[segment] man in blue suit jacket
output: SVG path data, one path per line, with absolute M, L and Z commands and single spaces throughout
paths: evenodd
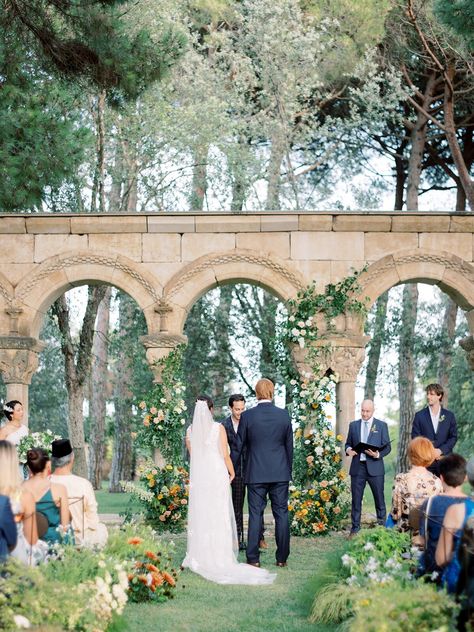
M 4 561 L 7 557 L 10 551 L 13 550 L 17 542 L 17 528 L 12 511 L 10 503 L 10 499 L 6 496 L 0 494 L 0 561 Z
M 374 402 L 368 399 L 362 402 L 361 409 L 361 419 L 350 422 L 345 448 L 347 456 L 353 456 L 350 468 L 352 501 L 351 512 L 351 536 L 360 530 L 362 503 L 366 482 L 370 486 L 375 502 L 377 520 L 378 524 L 385 524 L 386 514 L 386 508 L 384 496 L 384 476 L 385 472 L 383 458 L 390 453 L 391 447 L 387 423 L 374 418 Z M 368 443 L 381 449 L 369 449 L 359 455 L 353 448 L 360 442 Z
M 239 450 L 246 449 L 245 481 L 248 491 L 249 521 L 248 529 L 247 560 L 249 564 L 259 566 L 259 539 L 264 510 L 269 496 L 275 522 L 276 562 L 277 566 L 285 566 L 289 553 L 288 489 L 291 477 L 293 456 L 293 434 L 289 413 L 284 409 L 280 409 L 273 404 L 274 386 L 270 380 L 263 378 L 257 382 L 255 389 L 258 402 L 257 406 L 243 413 L 239 425 L 238 434 L 240 441 Z
M 415 414 L 412 429 L 412 439 L 419 436 L 427 437 L 432 443 L 435 449 L 436 459 L 432 465 L 427 469 L 439 477 L 439 460 L 444 456 L 452 452 L 457 440 L 457 426 L 454 414 L 450 411 L 442 407 L 442 402 L 444 391 L 440 384 L 429 384 L 426 388 L 428 406 Z

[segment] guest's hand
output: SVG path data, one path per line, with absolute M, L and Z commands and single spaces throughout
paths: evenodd
M 436 448 L 434 449 L 435 455 L 435 459 L 437 460 L 441 459 L 443 455 L 440 449 L 436 449 Z
M 347 455 L 350 456 L 356 456 L 357 454 L 357 452 L 351 448 L 347 451 Z
M 233 479 L 234 481 L 235 475 L 231 474 L 229 474 L 229 475 L 229 483 L 232 483 Z
M 365 453 L 375 459 L 379 458 L 379 452 L 377 451 L 371 450 L 369 449 L 365 451 Z

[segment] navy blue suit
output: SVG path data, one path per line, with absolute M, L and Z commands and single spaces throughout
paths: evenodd
M 17 528 L 12 511 L 10 503 L 10 499 L 6 496 L 0 494 L 0 562 L 6 559 L 9 553 L 15 546 L 17 542 Z
M 416 437 L 421 436 L 428 438 L 433 444 L 434 448 L 441 449 L 443 456 L 451 453 L 457 440 L 457 427 L 455 415 L 450 411 L 441 407 L 437 432 L 435 433 L 428 406 L 415 413 L 412 429 L 412 439 Z M 435 461 L 428 469 L 434 474 L 439 475 L 439 462 Z
M 390 453 L 391 447 L 387 423 L 374 418 L 366 443 L 379 447 L 386 446 L 379 451 L 379 459 L 366 455 L 366 461 L 361 462 L 360 455 L 353 456 L 350 468 L 352 503 L 351 511 L 352 531 L 358 531 L 360 526 L 362 503 L 366 482 L 370 486 L 375 502 L 377 520 L 378 524 L 384 524 L 386 517 L 386 509 L 384 495 L 384 477 L 385 471 L 383 458 Z M 350 422 L 345 448 L 346 452 L 350 448 L 354 448 L 361 440 L 361 433 L 362 419 Z
M 275 523 L 275 535 L 277 547 L 276 556 L 277 562 L 286 562 L 289 552 L 288 488 L 291 475 L 293 456 L 293 434 L 289 413 L 284 409 L 279 408 L 270 402 L 262 402 L 242 414 L 239 426 L 238 435 L 240 441 L 239 450 L 247 449 L 244 479 L 248 489 L 249 521 L 248 534 L 247 561 L 252 562 L 259 562 L 259 539 L 264 510 L 269 495 Z

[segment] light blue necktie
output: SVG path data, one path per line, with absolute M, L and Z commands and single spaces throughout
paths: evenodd
M 368 438 L 369 430 L 369 425 L 368 421 L 363 420 L 362 422 L 361 431 L 361 442 L 362 442 L 366 443 Z M 360 457 L 360 461 L 366 461 L 367 457 L 365 453 L 361 453 Z

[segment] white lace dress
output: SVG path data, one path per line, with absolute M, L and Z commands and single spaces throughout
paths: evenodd
M 207 579 L 220 584 L 246 584 L 255 585 L 272 583 L 277 575 L 266 570 L 237 562 L 238 541 L 230 489 L 229 477 L 220 447 L 220 424 L 206 418 L 206 432 L 196 431 L 201 420 L 196 418 L 196 411 L 190 436 L 191 442 L 191 460 L 187 550 L 183 565 Z M 205 416 L 208 405 L 204 403 L 206 408 L 202 407 L 200 412 Z

